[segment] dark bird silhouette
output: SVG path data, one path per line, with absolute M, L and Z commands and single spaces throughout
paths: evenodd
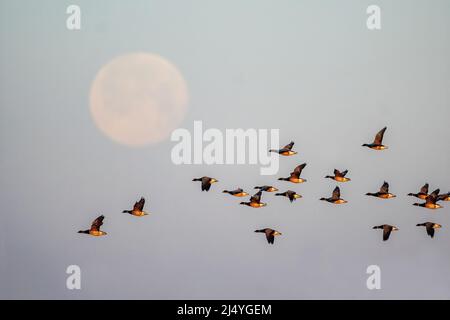
M 278 191 L 278 188 L 271 186 L 265 185 L 263 186 L 257 186 L 253 188 L 256 189 L 260 189 L 262 191 L 269 192 L 273 192 Z
M 389 185 L 385 180 L 379 191 L 375 193 L 366 193 L 366 195 L 380 198 L 385 199 L 396 197 L 397 196 L 389 192 Z
M 426 222 L 424 223 L 418 224 L 415 226 L 425 226 L 426 228 L 427 234 L 432 238 L 434 237 L 435 229 L 437 229 L 443 227 L 439 224 L 432 222 Z
M 275 236 L 278 236 L 283 234 L 279 232 L 270 228 L 264 228 L 266 229 L 255 230 L 255 232 L 260 233 L 265 233 L 266 237 L 267 240 L 269 244 L 273 244 Z
M 301 195 L 296 193 L 297 192 L 290 190 L 285 191 L 287 192 L 280 193 L 276 193 L 275 196 L 283 196 L 288 197 L 291 203 L 295 200 L 302 197 Z
M 392 230 L 393 231 L 397 231 L 399 230 L 397 227 L 386 224 L 385 224 L 378 226 L 374 226 L 373 229 L 383 229 L 383 241 L 387 241 L 389 238 Z
M 239 188 L 231 191 L 225 190 L 224 189 L 223 193 L 226 193 L 236 197 L 242 197 L 250 195 L 241 188 Z
M 307 181 L 306 179 L 300 178 L 300 176 L 302 172 L 306 165 L 306 163 L 302 163 L 304 164 L 299 165 L 295 168 L 293 172 L 291 172 L 289 177 L 285 178 L 279 178 L 278 180 L 284 181 L 288 181 L 294 183 L 302 183 Z
M 254 208 L 258 208 L 266 206 L 267 204 L 261 202 L 262 191 L 261 190 L 259 191 L 251 197 L 249 202 L 240 202 L 241 205 L 244 205 L 249 206 Z
M 325 176 L 325 178 L 329 178 L 339 182 L 346 182 L 352 180 L 349 178 L 345 177 L 348 172 L 348 170 L 347 170 L 340 172 L 339 170 L 335 169 L 334 170 L 334 176 L 330 176 L 330 175 Z
M 297 152 L 296 151 L 292 151 L 292 146 L 293 148 L 294 143 L 292 140 L 289 144 L 278 150 L 272 149 L 269 150 L 269 152 L 275 152 L 280 154 L 281 155 L 285 156 L 289 156 L 297 154 Z
M 348 202 L 340 197 L 340 189 L 337 185 L 333 191 L 332 196 L 328 198 L 320 198 L 320 200 L 329 202 L 335 204 L 343 204 Z
M 388 127 L 385 127 L 377 133 L 374 139 L 373 143 L 367 144 L 363 144 L 362 146 L 368 147 L 375 150 L 383 150 L 388 148 L 388 147 L 382 144 L 382 139 L 383 141 L 384 134 L 387 128 Z
M 423 185 L 418 193 L 409 193 L 408 196 L 413 196 L 423 200 L 425 200 L 428 195 L 429 184 L 427 183 Z
M 440 190 L 441 189 L 437 189 L 435 190 L 427 196 L 424 203 L 415 203 L 412 205 L 417 206 L 418 206 L 430 209 L 437 209 L 442 208 L 442 206 L 436 203 Z
M 134 216 L 142 217 L 143 216 L 148 215 L 150 214 L 143 210 L 145 204 L 145 200 L 142 196 L 141 199 L 135 203 L 132 210 L 123 210 L 122 214 L 123 213 L 127 213 L 130 214 Z
M 210 188 L 212 184 L 217 182 L 219 181 L 215 179 L 210 177 L 204 176 L 205 177 L 197 178 L 196 178 L 191 181 L 201 181 L 201 187 L 202 191 L 209 191 Z
M 77 232 L 79 233 L 88 234 L 92 236 L 102 236 L 108 234 L 105 232 L 100 230 L 100 228 L 103 224 L 104 216 L 102 215 L 98 217 L 93 221 L 89 230 L 81 230 Z

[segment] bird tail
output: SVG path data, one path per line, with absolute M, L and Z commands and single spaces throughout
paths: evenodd
M 266 231 L 263 229 L 259 229 L 261 230 L 255 230 L 254 232 L 260 233 L 264 233 Z
M 129 214 L 133 211 L 129 210 L 123 210 L 122 214 L 123 213 L 129 213 Z
M 415 225 L 417 226 L 426 226 L 426 224 L 424 223 L 420 223 L 420 224 Z
M 282 196 L 285 194 L 281 193 L 276 193 L 275 196 Z
M 229 193 L 231 192 L 227 190 L 223 190 L 222 193 Z
M 415 203 L 412 205 L 416 206 L 420 206 L 420 204 L 419 203 Z
M 382 224 L 381 226 L 374 226 L 373 229 L 383 229 L 383 228 Z
M 201 178 L 195 178 L 191 181 L 201 181 Z

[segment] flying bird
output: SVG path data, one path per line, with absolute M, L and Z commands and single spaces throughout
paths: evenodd
M 292 146 L 293 148 L 294 143 L 292 140 L 289 144 L 278 150 L 272 149 L 269 150 L 269 152 L 273 152 L 278 153 L 281 155 L 285 156 L 289 156 L 297 154 L 297 152 L 296 151 L 292 151 Z
M 302 197 L 301 195 L 296 193 L 297 192 L 290 190 L 285 191 L 287 192 L 280 193 L 276 193 L 275 196 L 283 196 L 287 197 L 290 201 L 291 203 L 295 200 Z
M 278 191 L 278 188 L 271 186 L 266 185 L 262 186 L 255 186 L 254 189 L 260 189 L 262 191 L 269 192 L 273 192 Z
M 366 193 L 366 195 L 380 198 L 385 199 L 396 197 L 397 196 L 389 192 L 389 185 L 385 180 L 379 191 L 375 193 Z
M 103 231 L 100 230 L 100 228 L 103 224 L 103 221 L 105 217 L 102 215 L 98 217 L 93 221 L 89 230 L 81 230 L 77 232 L 79 233 L 88 234 L 92 236 L 100 236 L 107 235 L 107 233 Z
M 409 193 L 408 196 L 413 196 L 423 200 L 425 200 L 428 195 L 429 184 L 427 183 L 425 183 L 421 188 L 419 192 L 417 193 Z
M 427 234 L 432 238 L 434 237 L 435 229 L 438 229 L 442 227 L 441 225 L 436 223 L 430 222 L 427 222 L 419 224 L 415 225 L 417 226 L 425 226 L 426 228 Z
M 209 191 L 210 188 L 212 184 L 217 182 L 219 181 L 215 179 L 210 177 L 204 176 L 205 177 L 197 178 L 196 178 L 191 181 L 201 181 L 201 187 L 202 191 Z
M 340 172 L 339 170 L 335 169 L 334 170 L 334 176 L 330 176 L 330 175 L 325 176 L 325 178 L 329 178 L 339 182 L 346 182 L 352 180 L 349 178 L 345 177 L 345 176 L 348 172 L 348 170 L 347 170 Z
M 242 197 L 250 195 L 241 188 L 239 188 L 237 189 L 231 191 L 227 190 L 222 191 L 224 192 L 222 193 L 226 193 L 236 197 Z
M 141 217 L 147 215 L 149 215 L 149 213 L 143 210 L 145 204 L 145 200 L 142 196 L 141 199 L 135 203 L 132 210 L 123 210 L 122 213 L 126 213 L 130 214 L 134 216 Z
M 293 172 L 291 172 L 289 177 L 285 178 L 279 178 L 278 180 L 284 181 L 288 181 L 294 183 L 302 183 L 307 181 L 306 179 L 300 178 L 300 176 L 302 172 L 306 165 L 306 163 L 302 163 L 304 164 L 299 165 L 295 168 Z
M 437 209 L 442 208 L 442 206 L 436 203 L 440 190 L 441 189 L 437 189 L 435 190 L 427 196 L 424 203 L 415 203 L 412 205 L 417 206 L 418 206 L 430 209 Z
M 343 204 L 348 202 L 340 197 L 340 189 L 337 185 L 333 191 L 332 196 L 328 198 L 320 198 L 320 200 L 329 202 L 335 204 Z
M 266 206 L 267 204 L 261 202 L 262 191 L 261 190 L 259 191 L 251 197 L 249 202 L 240 202 L 241 205 L 244 205 L 249 206 L 254 208 L 258 208 Z
M 383 137 L 387 127 L 385 127 L 379 131 L 376 135 L 374 139 L 373 143 L 367 144 L 363 144 L 362 146 L 368 147 L 375 150 L 383 150 L 388 148 L 388 147 L 382 144 Z
M 266 237 L 267 240 L 269 244 L 273 244 L 275 236 L 278 236 L 283 234 L 279 232 L 270 228 L 266 228 L 264 229 L 256 230 L 253 232 L 261 233 L 265 233 Z
M 395 226 L 393 226 L 386 224 L 385 224 L 378 226 L 374 226 L 373 229 L 383 229 L 383 241 L 387 241 L 389 239 L 391 232 L 392 231 L 396 231 L 400 230 Z

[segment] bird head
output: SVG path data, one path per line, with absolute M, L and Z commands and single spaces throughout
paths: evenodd
M 438 224 L 436 224 L 435 223 L 434 228 L 442 228 L 442 225 Z
M 392 231 L 397 231 L 400 229 L 398 228 L 394 226 L 393 225 Z
M 210 183 L 215 183 L 219 181 L 214 178 L 213 177 L 210 181 Z
M 278 191 L 278 189 L 274 187 L 271 187 L 267 190 L 270 192 L 274 192 Z
M 275 231 L 274 234 L 274 236 L 282 235 L 282 233 L 277 231 Z

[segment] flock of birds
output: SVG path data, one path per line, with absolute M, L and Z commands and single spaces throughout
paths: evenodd
M 408 196 L 412 196 L 425 201 L 421 203 L 415 203 L 412 205 L 423 207 L 429 209 L 436 209 L 443 207 L 436 202 L 443 201 L 450 201 L 450 192 L 441 195 L 439 188 L 428 194 L 429 184 L 423 185 L 418 193 L 409 193 Z M 269 185 L 255 186 L 258 191 L 250 197 L 249 201 L 240 202 L 240 204 L 254 208 L 260 208 L 266 206 L 266 203 L 261 202 L 263 192 L 275 192 L 279 191 L 276 187 Z M 102 214 L 92 222 L 90 229 L 84 230 L 78 232 L 93 236 L 102 236 L 108 234 L 100 229 L 103 223 L 104 217 Z M 286 181 L 297 184 L 306 182 L 307 180 L 300 177 L 304 168 L 306 167 L 306 163 L 298 165 L 290 174 L 289 177 L 279 178 L 280 181 Z M 389 148 L 381 143 L 387 127 L 385 127 L 377 133 L 373 142 L 369 144 L 364 144 L 361 146 L 376 150 L 383 150 Z M 143 197 L 136 202 L 131 210 L 123 210 L 123 212 L 137 217 L 141 217 L 150 214 L 144 211 L 145 200 Z M 389 184 L 385 181 L 378 191 L 373 193 L 366 193 L 367 196 L 371 196 L 383 199 L 389 199 L 397 196 L 389 192 Z M 331 197 L 325 198 L 320 198 L 320 200 L 335 204 L 343 204 L 348 202 L 341 198 L 340 189 L 337 185 L 332 193 Z M 341 171 L 334 169 L 334 175 L 328 175 L 325 177 L 340 183 L 351 181 L 351 179 L 346 176 L 349 170 Z M 257 233 L 264 233 L 269 244 L 273 244 L 276 236 L 282 235 L 282 233 L 271 228 L 254 230 Z M 219 180 L 206 176 L 192 180 L 201 182 L 201 191 L 209 191 L 212 185 Z M 279 150 L 270 149 L 269 152 L 275 152 L 283 156 L 291 156 L 298 153 L 292 150 L 295 142 L 291 142 Z M 441 225 L 433 222 L 418 223 L 417 226 L 425 227 L 428 235 L 433 239 L 435 230 L 441 228 Z M 400 230 L 395 226 L 387 224 L 376 226 L 372 229 L 383 229 L 383 241 L 388 240 L 392 231 Z M 284 192 L 275 193 L 276 196 L 283 196 L 289 199 L 291 203 L 302 196 L 294 191 L 288 190 Z M 236 197 L 245 197 L 251 195 L 240 188 L 233 190 L 223 190 L 223 193 Z

